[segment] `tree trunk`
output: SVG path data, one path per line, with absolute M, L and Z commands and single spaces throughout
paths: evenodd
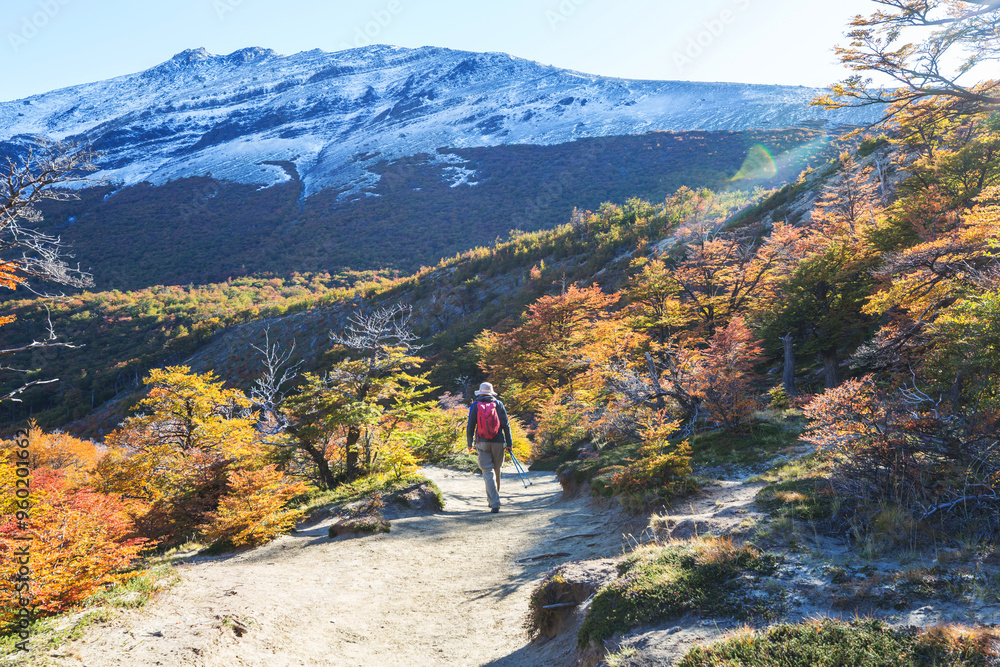
M 839 370 L 836 349 L 830 349 L 822 353 L 823 362 L 825 377 L 825 386 L 827 389 L 836 388 L 840 383 Z
M 664 393 L 654 362 L 650 354 L 648 352 L 644 355 L 647 361 L 651 381 L 657 393 L 656 400 L 657 409 L 662 410 L 665 408 Z
M 361 434 L 360 429 L 356 426 L 350 426 L 348 430 L 345 446 L 346 450 L 346 475 L 349 481 L 356 478 L 358 473 L 359 452 L 357 446 Z
M 949 398 L 956 411 L 961 407 L 961 397 L 963 385 L 963 379 L 960 373 L 956 373 L 955 378 L 949 392 Z
M 789 332 L 786 336 L 780 339 L 783 343 L 784 347 L 784 363 L 782 379 L 783 387 L 787 396 L 798 396 L 797 392 L 795 388 L 795 358 L 793 346 L 793 335 Z
M 326 489 L 333 489 L 336 485 L 336 480 L 322 451 L 321 451 L 309 443 L 299 440 L 300 448 L 308 454 L 315 464 L 320 478 Z

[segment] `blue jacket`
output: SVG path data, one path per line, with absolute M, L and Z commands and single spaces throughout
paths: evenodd
M 503 404 L 500 400 L 489 396 L 480 396 L 475 399 L 470 407 L 466 433 L 467 437 L 467 447 L 472 448 L 476 438 L 477 416 L 478 403 L 484 401 L 491 401 L 496 404 L 496 408 L 500 423 L 500 433 L 502 433 L 504 442 L 507 447 L 512 447 L 512 437 L 507 413 Z

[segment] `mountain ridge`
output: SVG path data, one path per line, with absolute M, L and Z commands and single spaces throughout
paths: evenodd
M 570 71 L 500 53 L 478 53 L 431 47 L 415 49 L 379 45 L 329 53 L 317 49 L 287 56 L 259 47 L 244 48 L 227 55 L 213 55 L 203 48 L 185 50 L 164 63 L 137 73 L 0 103 L 0 151 L 14 152 L 42 138 L 88 144 L 102 153 L 95 176 L 123 186 L 148 181 L 156 186 L 180 178 L 210 175 L 222 180 L 266 186 L 287 182 L 292 176 L 277 163 L 292 163 L 303 180 L 305 196 L 332 187 L 348 197 L 375 185 L 380 177 L 371 167 L 379 161 L 435 151 L 439 147 L 465 148 L 515 144 L 554 145 L 582 138 L 639 134 L 654 131 L 778 129 L 805 124 L 831 126 L 865 124 L 875 118 L 869 110 L 847 110 L 832 114 L 807 106 L 818 90 L 803 87 L 621 79 Z

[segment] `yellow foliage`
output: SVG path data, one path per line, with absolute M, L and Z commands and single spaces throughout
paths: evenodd
M 139 414 L 126 420 L 122 428 L 112 433 L 108 439 L 112 444 L 134 450 L 190 452 L 194 450 L 212 451 L 226 458 L 240 461 L 257 458 L 259 451 L 255 444 L 254 418 L 239 415 L 251 406 L 249 399 L 239 390 L 222 388 L 224 383 L 211 372 L 195 375 L 187 366 L 153 369 L 144 381 L 150 388 L 149 394 L 136 406 Z
M 526 464 L 534 459 L 532 444 L 527 435 L 524 427 L 519 420 L 513 417 L 509 417 L 509 421 L 511 432 L 513 445 L 512 450 L 519 461 Z
M 112 450 L 98 468 L 98 486 L 107 491 L 152 501 L 183 492 L 191 479 L 214 464 L 224 461 L 237 468 L 260 468 L 265 462 L 264 452 L 258 441 L 253 418 L 240 416 L 251 404 L 241 391 L 225 388 L 213 373 L 194 374 L 186 366 L 152 370 L 145 383 L 151 387 L 148 395 L 136 406 L 141 413 L 128 419 L 105 439 Z
M 33 420 L 29 423 L 28 434 L 31 469 L 36 470 L 44 468 L 62 473 L 65 480 L 72 486 L 81 486 L 87 482 L 102 456 L 95 443 L 63 433 L 44 433 Z M 0 442 L 0 451 L 10 453 L 6 456 L 12 456 L 17 442 L 10 440 Z
M 18 275 L 18 268 L 10 262 L 0 261 L 0 287 L 5 287 L 12 290 L 16 289 L 16 287 L 24 282 L 23 278 Z M 5 317 L 0 319 L 5 321 L 0 321 L 0 326 L 14 320 L 14 317 Z
M 304 510 L 287 508 L 286 504 L 291 499 L 306 492 L 308 487 L 302 482 L 291 482 L 271 464 L 259 470 L 233 471 L 228 476 L 228 493 L 220 500 L 217 511 L 209 515 L 210 520 L 202 529 L 206 537 L 212 541 L 227 540 L 236 546 L 263 544 L 293 527 L 304 515 Z
M 675 445 L 670 445 L 669 438 L 680 427 L 680 422 L 669 420 L 664 410 L 646 418 L 642 435 L 642 446 L 639 450 L 637 458 L 612 476 L 611 485 L 622 491 L 640 491 L 649 489 L 662 490 L 672 493 L 692 474 L 691 461 L 692 452 L 689 442 L 685 440 Z
M 536 444 L 542 454 L 558 454 L 572 447 L 587 437 L 588 429 L 585 412 L 587 408 L 573 396 L 558 390 L 553 396 L 539 407 L 537 418 L 538 424 L 534 434 Z
M 383 471 L 393 475 L 397 480 L 417 470 L 419 462 L 413 451 L 411 446 L 406 437 L 398 434 L 393 434 L 388 440 L 379 447 L 377 451 L 376 471 Z

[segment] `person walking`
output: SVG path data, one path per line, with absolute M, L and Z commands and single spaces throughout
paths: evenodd
M 506 450 L 512 450 L 512 439 L 508 416 L 504 406 L 493 389 L 493 385 L 485 381 L 475 393 L 475 398 L 470 408 L 466 431 L 468 452 L 476 450 L 478 455 L 478 461 L 485 482 L 488 501 L 492 513 L 499 512 L 500 504 L 499 489 L 502 467 Z

